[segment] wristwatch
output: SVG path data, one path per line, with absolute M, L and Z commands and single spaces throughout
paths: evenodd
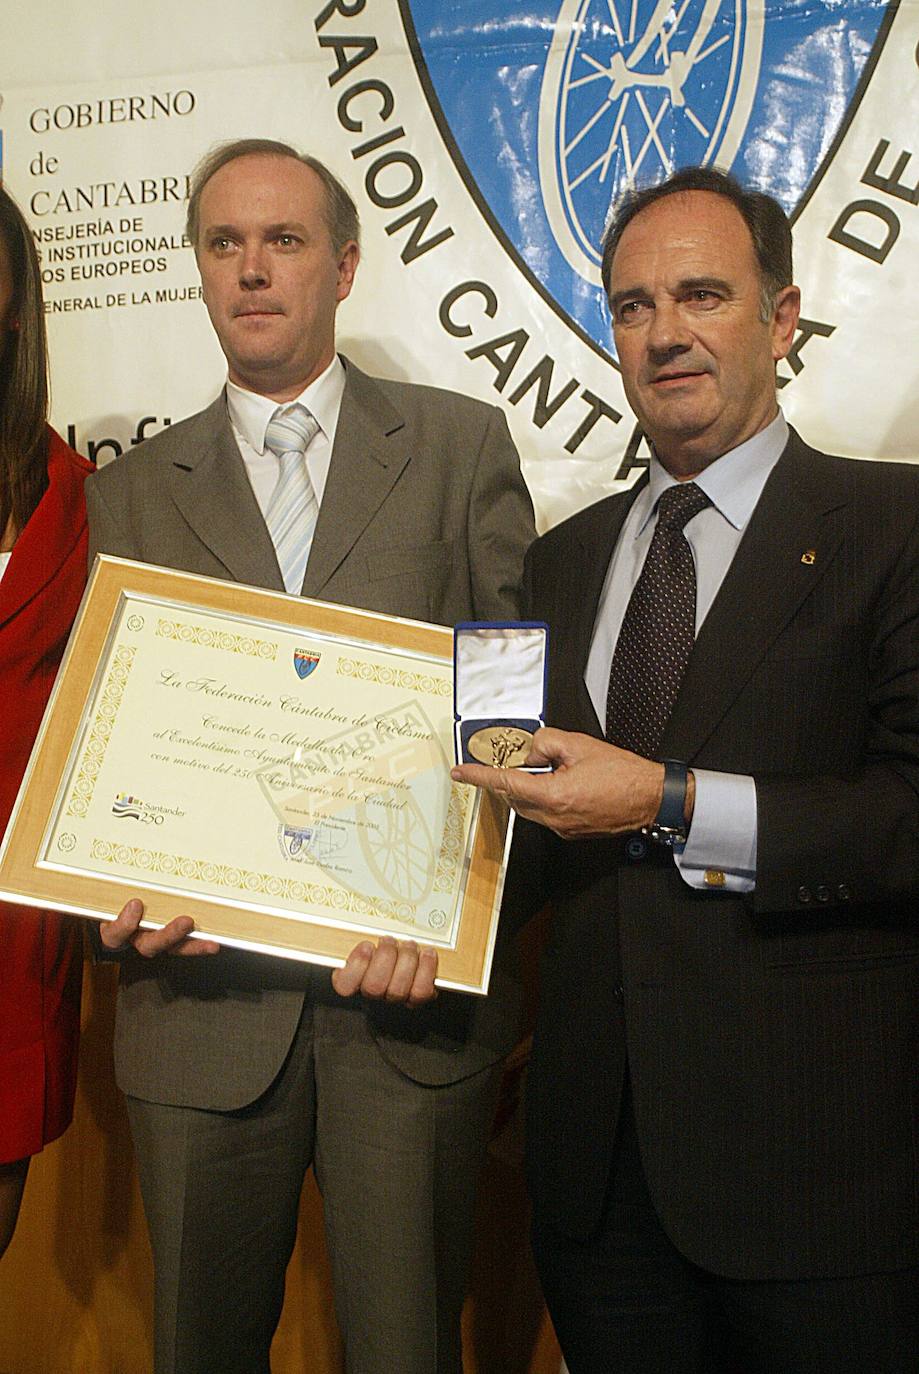
M 665 770 L 662 799 L 657 815 L 651 825 L 642 828 L 642 833 L 654 841 L 671 847 L 686 844 L 688 830 L 685 815 L 685 806 L 688 781 L 688 767 L 686 763 L 669 759 L 663 761 Z

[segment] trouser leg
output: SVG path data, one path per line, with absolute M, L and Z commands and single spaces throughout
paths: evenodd
M 155 1374 L 268 1374 L 270 1345 L 283 1302 L 285 1272 L 295 1239 L 299 1197 L 313 1148 L 315 1109 L 309 1024 L 301 1026 L 283 1071 L 265 1095 L 243 1110 L 227 1113 L 168 1106 L 127 1098 L 128 1108 L 155 1262 Z
M 741 1283 L 720 1279 L 715 1281 L 715 1291 L 737 1347 L 738 1364 L 746 1374 L 914 1374 L 919 1365 L 919 1269 L 891 1273 L 832 1279 Z
M 346 1345 L 347 1374 L 461 1374 L 460 1320 L 472 1243 L 475 1190 L 495 1108 L 500 1070 L 487 1070 L 457 1084 L 428 1088 L 405 1077 L 384 1060 L 358 1007 L 332 1005 L 314 1008 L 317 1099 L 316 1175 L 322 1192 L 339 1325 Z
M 584 1242 L 545 1227 L 533 1230 L 537 1266 L 570 1374 L 788 1374 L 914 1374 L 919 1343 L 919 1273 L 915 1270 L 840 1279 L 738 1282 L 704 1271 L 683 1257 L 668 1239 L 650 1198 L 641 1163 L 630 1093 L 625 1092 L 608 1196 L 601 1227 Z
M 640 1158 L 630 1092 L 625 1091 L 613 1167 L 603 1218 L 597 1233 L 586 1240 L 576 1240 L 550 1227 L 534 1227 L 534 1253 L 548 1306 L 570 1374 L 709 1374 L 720 1368 L 709 1344 L 708 1299 L 704 1287 L 698 1284 L 692 1268 L 675 1249 L 663 1230 L 649 1195 Z

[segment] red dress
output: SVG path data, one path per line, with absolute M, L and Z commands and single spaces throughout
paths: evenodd
M 83 483 L 92 466 L 49 431 L 48 489 L 16 542 L 0 586 L 0 833 L 5 828 L 85 583 L 87 544 Z M 63 1132 L 71 1119 L 76 1078 L 82 946 L 76 924 L 53 913 L 41 913 L 0 903 L 0 1163 L 32 1155 Z

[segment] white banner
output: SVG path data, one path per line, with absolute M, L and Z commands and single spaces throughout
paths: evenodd
M 363 257 L 354 292 L 339 314 L 339 346 L 372 373 L 448 386 L 504 405 L 544 527 L 637 476 L 644 457 L 616 367 L 599 282 L 597 245 L 610 200 L 627 186 L 689 162 L 715 163 L 777 195 L 792 217 L 804 319 L 791 359 L 779 367 L 782 406 L 810 443 L 851 456 L 913 459 L 917 455 L 916 252 L 919 241 L 919 159 L 915 156 L 919 4 L 846 0 L 687 0 L 668 9 L 653 0 L 525 0 L 507 16 L 487 0 L 273 0 L 259 8 L 228 0 L 220 8 L 165 0 L 154 10 L 125 0 L 114 28 L 104 11 L 84 0 L 62 7 L 40 0 L 18 13 L 15 42 L 5 41 L 0 111 L 4 181 L 28 214 L 41 255 L 52 352 L 53 422 L 80 450 L 102 462 L 211 400 L 224 379 L 223 361 L 201 302 L 193 255 L 182 235 L 188 172 L 208 146 L 227 137 L 266 136 L 290 142 L 326 161 L 352 190 L 363 222 Z

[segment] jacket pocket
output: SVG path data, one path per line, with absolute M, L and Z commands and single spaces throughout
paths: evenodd
M 454 545 L 452 541 L 442 541 L 421 545 L 407 545 L 365 553 L 365 563 L 368 580 L 372 581 L 419 572 L 431 572 L 448 567 L 451 563 Z

